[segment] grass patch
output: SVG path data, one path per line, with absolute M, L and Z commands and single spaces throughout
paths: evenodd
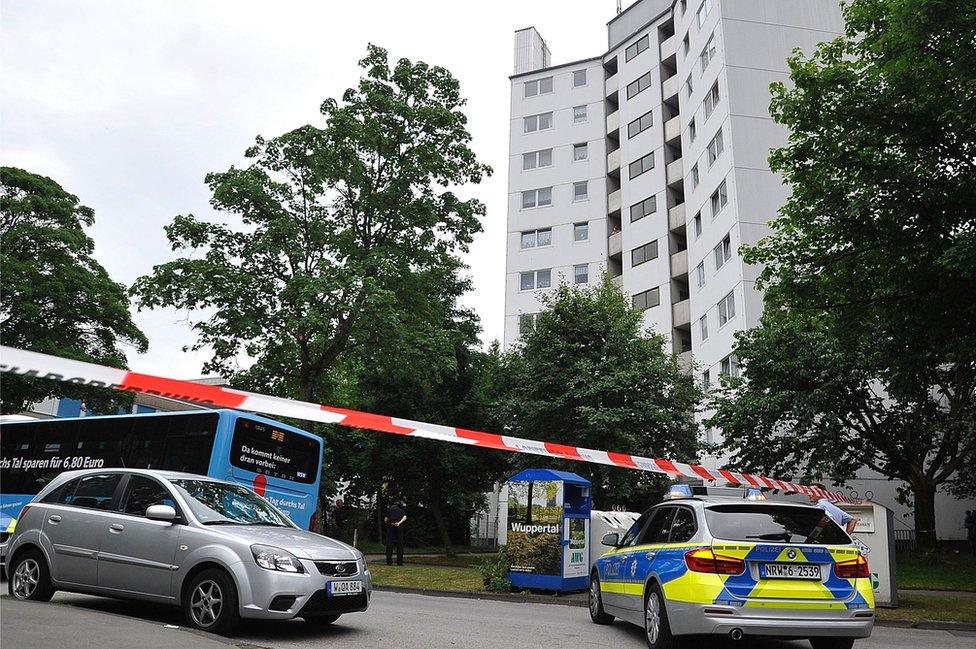
M 937 621 L 976 623 L 976 600 L 964 597 L 941 597 L 921 595 L 909 595 L 899 594 L 899 607 L 895 609 L 876 609 L 876 616 L 880 619 L 905 619 L 917 622 L 924 620 Z
M 896 554 L 897 584 L 899 588 L 941 590 L 961 590 L 976 591 L 976 558 L 968 554 L 949 550 L 950 551 L 902 553 Z
M 441 546 L 406 546 L 404 549 L 405 554 L 435 554 L 444 555 L 444 548 Z M 386 549 L 384 544 L 374 542 L 360 542 L 356 547 L 365 554 L 385 554 Z M 498 549 L 481 546 L 454 546 L 453 548 L 456 553 L 460 554 L 481 553 L 479 554 L 494 553 Z
M 374 584 L 380 585 L 395 586 L 466 592 L 479 591 L 483 590 L 482 576 L 479 571 L 473 568 L 460 567 L 420 565 L 388 566 L 382 563 L 369 565 Z

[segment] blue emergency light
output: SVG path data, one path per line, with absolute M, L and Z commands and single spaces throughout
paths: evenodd
M 691 486 L 687 484 L 673 484 L 664 495 L 664 500 L 669 500 L 685 498 L 689 498 L 693 496 L 693 494 Z

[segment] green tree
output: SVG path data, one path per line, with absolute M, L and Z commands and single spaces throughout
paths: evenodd
M 141 352 L 147 349 L 147 340 L 131 319 L 125 287 L 111 280 L 107 272 L 93 257 L 94 243 L 83 229 L 94 222 L 94 212 L 52 179 L 17 168 L 3 166 L 0 170 L 0 271 L 3 281 L 3 295 L 0 304 L 0 334 L 4 345 L 123 368 L 127 361 L 121 345 L 128 345 Z M 130 400 L 98 390 L 92 390 L 71 385 L 3 374 L 0 412 L 16 413 L 45 398 L 60 396 L 83 400 L 88 407 L 100 411 L 111 411 Z
M 971 2 L 876 0 L 855 0 L 845 8 L 846 33 L 806 58 L 797 52 L 790 60 L 792 88 L 773 84 L 772 116 L 790 129 L 789 143 L 771 154 L 770 167 L 782 175 L 793 191 L 766 239 L 743 253 L 747 262 L 764 265 L 758 285 L 765 290 L 765 314 L 760 328 L 740 335 L 736 348 L 747 380 L 733 382 L 717 397 L 714 423 L 724 429 L 727 445 L 742 466 L 844 481 L 862 466 L 908 483 L 914 503 L 916 531 L 923 542 L 934 542 L 936 490 L 976 456 L 974 388 L 976 381 L 976 123 L 976 6 Z
M 255 358 L 247 379 L 265 381 L 263 388 L 280 395 L 312 400 L 336 387 L 330 373 L 345 353 L 380 343 L 414 311 L 424 312 L 424 303 L 454 288 L 440 283 L 461 267 L 456 257 L 480 230 L 484 207 L 478 200 L 463 200 L 445 187 L 478 182 L 491 170 L 477 161 L 471 148 L 458 82 L 446 69 L 403 59 L 390 67 L 385 50 L 372 45 L 360 64 L 365 72 L 357 87 L 346 90 L 341 102 L 329 98 L 322 104 L 323 126 L 306 125 L 268 141 L 260 137 L 246 154 L 251 164 L 206 176 L 215 209 L 236 217 L 225 222 L 202 221 L 190 215 L 179 216 L 165 229 L 173 249 L 191 254 L 154 268 L 153 274 L 140 278 L 132 289 L 141 307 L 172 306 L 202 313 L 193 325 L 197 338 L 193 347 L 213 350 L 204 370 L 232 374 L 239 355 Z M 407 282 L 418 302 L 407 304 L 401 296 Z M 428 281 L 422 290 L 415 290 L 418 281 Z
M 576 446 L 640 455 L 694 461 L 698 451 L 696 426 L 692 416 L 701 396 L 691 377 L 681 373 L 676 357 L 666 352 L 666 340 L 662 335 L 642 332 L 642 312 L 631 309 L 624 295 L 606 277 L 601 284 L 588 290 L 563 284 L 546 300 L 545 309 L 538 315 L 533 329 L 503 358 L 498 416 L 508 434 Z M 643 499 L 661 483 L 653 474 L 566 460 L 553 463 L 589 478 L 602 506 L 623 505 L 634 507 L 647 506 Z M 534 464 L 539 460 L 521 456 L 514 460 L 519 467 Z

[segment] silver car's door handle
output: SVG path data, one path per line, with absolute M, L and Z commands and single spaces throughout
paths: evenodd
M 124 526 L 121 524 L 111 524 L 109 530 L 113 533 L 120 533 L 124 530 Z
M 63 519 L 60 515 L 52 515 L 48 518 L 49 522 L 56 525 L 57 524 Z

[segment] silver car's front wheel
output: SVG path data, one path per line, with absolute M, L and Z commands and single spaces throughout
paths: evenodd
M 223 594 L 218 584 L 211 579 L 198 583 L 191 595 L 190 612 L 194 622 L 201 628 L 209 628 L 218 620 L 223 606 Z
M 19 600 L 29 600 L 36 590 L 40 577 L 40 567 L 34 558 L 27 558 L 19 564 L 13 575 L 12 582 L 12 593 L 15 598 Z
M 660 601 L 656 592 L 651 592 L 647 598 L 647 602 L 645 608 L 645 628 L 649 644 L 653 646 L 657 643 L 660 634 L 661 612 Z

